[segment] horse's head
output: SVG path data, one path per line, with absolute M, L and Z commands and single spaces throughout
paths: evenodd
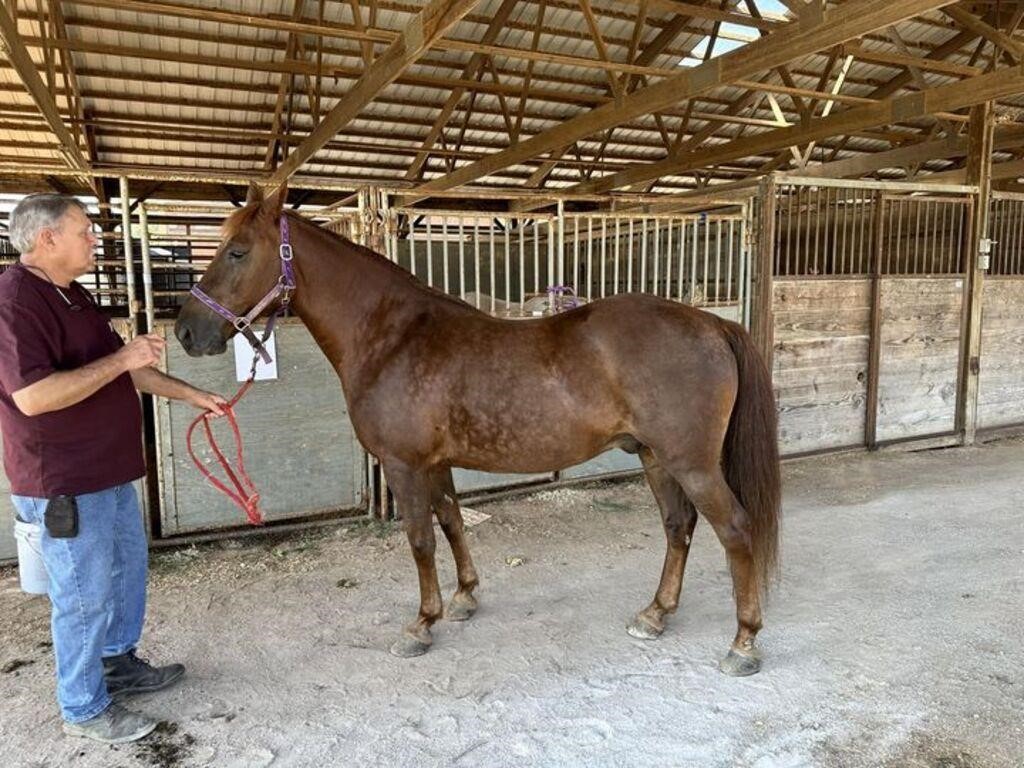
M 251 185 L 245 206 L 232 214 L 223 224 L 221 241 L 216 254 L 197 287 L 218 305 L 236 316 L 244 316 L 274 289 L 281 275 L 279 221 L 286 195 L 284 185 L 266 200 L 258 186 Z M 225 352 L 227 340 L 237 331 L 234 325 L 193 295 L 189 297 L 180 312 L 175 327 L 175 335 L 190 356 L 214 355 Z M 269 305 L 268 310 L 278 305 L 276 301 Z

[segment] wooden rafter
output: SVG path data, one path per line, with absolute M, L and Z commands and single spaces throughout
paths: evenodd
M 765 38 L 734 53 L 748 62 L 778 29 L 805 45 L 805 33 L 861 0 L 792 2 L 794 22 L 761 14 L 753 0 L 520 0 L 502 28 L 518 34 L 482 39 L 494 20 L 479 10 L 448 37 L 441 38 L 394 82 L 412 88 L 379 90 L 357 117 L 323 145 L 326 150 L 346 152 L 345 159 L 317 154 L 318 171 L 299 178 L 373 178 L 402 189 L 402 178 L 422 154 L 404 200 L 421 197 L 415 188 L 433 155 L 440 161 L 425 178 L 444 172 L 451 176 L 569 125 L 584 115 L 610 109 L 636 94 L 657 94 L 662 82 L 682 75 L 722 79 L 677 103 L 624 117 L 588 135 L 568 136 L 554 148 L 485 174 L 489 188 L 524 181 L 549 187 L 543 197 L 550 201 L 566 184 L 595 183 L 667 157 L 701 164 L 678 174 L 634 182 L 616 189 L 684 189 L 693 182 L 713 185 L 794 163 L 808 173 L 809 146 L 714 163 L 722 146 L 746 146 L 759 130 L 806 126 L 829 109 L 859 108 L 957 78 L 976 77 L 1006 63 L 1024 62 L 1018 55 L 1024 36 L 1014 34 L 1024 15 L 1024 3 L 992 0 L 964 2 L 945 15 L 915 13 L 912 24 L 880 27 L 809 54 L 797 52 L 737 79 L 718 69 L 727 56 L 689 70 L 668 65 L 684 57 L 693 60 L 692 43 L 717 35 L 737 41 Z M 190 157 L 216 167 L 226 160 L 264 167 L 253 148 L 296 148 L 320 121 L 319 100 L 342 101 L 366 70 L 367 60 L 399 39 L 403 24 L 423 8 L 424 0 L 321 0 L 254 17 L 189 0 L 21 0 L 20 37 L 63 122 L 91 165 L 97 145 L 141 169 L 165 166 L 189 173 Z M 816 140 L 823 159 L 848 156 L 884 162 L 864 140 L 883 141 L 910 158 L 898 166 L 908 175 L 939 172 L 961 162 L 927 158 L 919 148 L 940 142 L 934 123 L 945 122 L 946 133 L 961 133 L 967 115 L 934 110 Z M 31 134 L 0 137 L 0 164 L 47 168 L 62 145 L 41 110 L 25 99 L 13 65 L 0 56 L 0 68 L 13 74 L 0 84 L 0 117 L 6 128 Z M 1024 114 L 1019 93 L 994 104 L 995 121 L 1001 125 Z M 448 112 L 428 152 L 418 152 L 455 89 L 462 96 Z M 287 88 L 272 124 L 260 110 L 274 107 L 280 83 L 299 75 L 295 92 Z M 154 63 L 174 60 L 197 65 L 196 73 L 166 75 Z M 839 92 L 835 86 L 837 70 L 850 54 L 856 58 Z M 661 56 L 642 59 L 653 38 L 667 39 Z M 88 6 L 140 12 L 106 14 L 102 26 Z M 282 57 L 284 38 L 261 32 L 276 28 L 297 41 Z M 164 26 L 167 15 L 192 18 L 198 24 Z M 111 94 L 101 78 L 119 77 L 126 87 Z M 207 110 L 225 119 L 193 116 L 187 108 Z M 462 75 L 471 59 L 481 62 L 471 77 Z M 132 45 L 118 45 L 117 31 L 129 33 Z M 227 55 L 231 45 L 240 46 L 241 56 Z
M 394 43 L 381 55 L 337 105 L 333 108 L 300 146 L 294 150 L 270 177 L 270 183 L 279 185 L 287 179 L 334 136 L 340 128 L 355 117 L 381 90 L 392 82 L 448 29 L 472 9 L 477 0 L 431 0 Z
M 285 102 L 293 83 L 294 75 L 290 73 L 282 73 L 279 82 L 273 116 L 271 122 L 271 133 L 275 136 L 280 133 Z M 263 171 L 269 171 L 276 167 L 278 142 L 277 138 L 272 138 L 268 144 L 263 163 Z M 293 32 L 288 32 L 284 55 L 286 61 L 292 59 L 297 43 L 297 34 Z M 301 16 L 304 0 L 294 0 L 293 11 L 292 15 L 293 19 Z M 287 145 L 282 145 L 283 152 L 287 153 Z
M 908 49 L 902 37 L 894 25 L 889 27 L 886 31 L 890 39 L 904 57 L 912 60 Z M 916 64 L 908 62 L 907 69 L 911 75 L 912 81 L 920 91 L 927 90 L 929 86 L 921 70 Z M 950 122 L 941 118 L 937 118 L 941 127 L 947 135 L 956 135 L 957 131 Z
M 391 30 L 367 27 L 360 30 L 355 25 L 323 24 L 304 20 L 296 21 L 276 16 L 257 16 L 249 14 L 164 2 L 146 2 L 142 0 L 80 0 L 79 4 L 100 7 L 134 11 L 162 16 L 181 17 L 257 29 L 270 29 L 276 31 L 291 31 L 299 34 L 318 35 L 328 38 L 357 41 L 361 44 L 366 41 L 389 45 L 401 38 L 402 33 Z M 530 53 L 524 49 L 487 47 L 475 41 L 451 39 L 439 39 L 432 46 L 438 50 L 480 52 L 528 58 Z M 698 34 L 703 31 L 698 27 L 691 27 L 690 31 Z M 583 40 L 590 36 L 580 31 L 577 36 Z M 567 34 L 570 30 L 562 29 L 560 34 Z
M 744 26 L 767 31 L 772 31 L 787 23 L 781 19 L 770 19 L 712 7 L 671 0 L 646 0 L 649 9 L 667 11 L 675 14 Z M 630 4 L 637 5 L 645 0 L 624 0 Z
M 514 142 L 517 142 L 521 133 L 523 121 L 530 92 L 534 66 L 534 60 L 529 60 L 518 101 L 516 121 L 514 128 Z M 546 0 L 539 0 L 536 22 L 532 34 L 531 50 L 538 51 L 546 8 Z
M 662 30 L 635 58 L 635 63 L 644 66 L 654 61 L 671 43 L 681 32 L 689 20 L 688 16 L 676 16 Z M 529 186 L 541 186 L 558 164 L 559 159 L 570 146 L 566 147 L 553 153 L 545 163 L 530 177 Z M 603 135 L 600 146 L 594 157 L 594 164 L 599 163 L 604 156 L 608 145 L 617 126 L 612 126 Z M 671 147 L 666 138 L 665 128 L 659 117 L 658 127 L 665 143 Z M 627 85 L 627 90 L 632 91 L 634 85 Z
M 405 175 L 407 180 L 413 180 L 419 177 L 433 147 L 466 90 L 463 86 L 452 90 Z M 518 0 L 504 0 L 484 34 L 482 40 L 486 43 L 493 42 L 502 30 Z M 474 53 L 462 72 L 461 79 L 470 80 L 477 76 L 483 63 L 483 54 Z
M 166 61 L 170 54 L 177 62 L 197 64 L 205 68 L 276 73 L 289 72 L 315 76 L 318 72 L 316 65 L 293 60 L 288 62 L 266 62 L 261 58 L 232 58 L 176 52 L 171 54 L 162 50 L 79 40 L 53 40 L 52 46 L 76 52 L 145 60 Z M 167 30 L 143 26 L 110 22 L 107 28 L 144 35 L 159 34 L 165 38 L 262 48 L 278 48 L 262 41 L 193 31 Z M 545 73 L 543 81 L 573 87 L 572 90 L 561 89 L 560 98 L 586 103 L 594 102 L 594 88 L 599 87 L 593 80 L 577 75 Z M 429 76 L 405 74 L 398 81 L 405 84 L 450 90 L 466 83 L 457 77 Z M 644 74 L 675 75 L 679 70 L 658 70 L 639 61 L 637 65 L 623 64 L 617 65 Z M 453 70 L 462 66 L 447 59 L 424 56 L 420 63 L 434 68 Z M 356 79 L 363 74 L 363 67 L 334 67 L 331 73 L 335 78 Z M 98 76 L 139 78 L 145 76 L 142 71 L 93 71 Z M 821 73 L 790 67 L 791 74 L 817 78 Z M 359 55 L 355 50 L 333 49 L 326 52 L 342 56 Z M 875 81 L 850 78 L 851 84 L 875 86 Z M 42 39 L 23 36 L 27 45 L 42 44 Z M 514 68 L 504 67 L 498 69 L 503 74 L 520 75 Z M 580 66 L 606 66 L 600 62 L 583 60 Z M 666 48 L 664 53 L 676 56 L 687 52 Z M 541 98 L 548 98 L 543 90 L 537 90 Z M 673 26 L 671 22 L 661 31 L 666 32 Z M 685 23 L 680 31 L 691 31 Z M 244 88 L 243 83 L 235 83 L 237 87 Z M 173 76 L 168 76 L 168 81 L 173 82 Z
M 781 128 L 705 150 L 700 153 L 649 164 L 641 164 L 593 182 L 577 185 L 571 191 L 582 194 L 599 194 L 657 177 L 681 173 L 713 163 L 762 154 L 784 147 L 819 140 L 829 136 L 846 134 L 850 131 L 889 123 L 914 116 L 923 117 L 937 111 L 949 111 L 1014 94 L 1024 89 L 1024 71 L 1014 66 L 968 80 L 930 89 L 922 94 L 912 94 L 850 109 L 835 115 L 814 120 L 810 125 Z
M 352 11 L 354 23 L 357 30 L 361 32 L 365 32 L 366 26 L 363 21 L 362 16 L 362 11 L 359 0 L 349 0 Z M 369 67 L 372 63 L 374 54 L 373 49 L 373 42 L 369 40 L 365 40 L 361 42 L 364 64 Z
M 935 48 L 924 57 L 924 61 L 918 61 L 918 67 L 927 62 L 941 62 L 979 37 L 979 35 L 969 30 L 962 30 L 957 32 L 949 39 Z M 868 96 L 874 99 L 887 99 L 912 81 L 912 75 L 906 70 L 892 78 L 886 83 L 874 89 Z M 845 137 L 834 149 L 829 161 L 835 160 L 840 152 L 845 149 L 849 142 L 849 137 Z
M 785 64 L 796 58 L 819 51 L 948 3 L 948 0 L 853 0 L 826 12 L 817 24 L 802 20 L 790 23 L 793 31 L 767 37 L 692 69 L 635 92 L 624 98 L 621 105 L 604 105 L 496 154 L 416 188 L 417 195 L 422 196 L 434 190 L 443 190 L 471 182 L 497 170 L 523 161 L 613 126 L 627 119 L 662 110 L 686 98 L 707 92 L 718 86 Z
M 84 118 L 84 109 L 79 86 L 71 54 L 63 49 L 58 49 L 58 55 L 65 88 L 65 97 L 69 114 L 80 119 Z M 67 35 L 61 4 L 58 0 L 49 0 L 48 8 L 56 39 L 65 39 Z M 72 123 L 72 130 L 77 142 L 81 145 L 82 135 L 77 123 Z M 95 162 L 98 158 L 90 152 L 89 157 L 90 162 Z
M 799 171 L 799 176 L 825 178 L 855 178 L 886 168 L 895 168 L 965 155 L 968 143 L 966 137 L 958 136 L 918 144 L 877 153 L 867 154 L 810 167 Z M 1024 131 L 1011 131 L 997 132 L 993 146 L 996 151 L 1018 148 L 1024 146 Z
M 954 20 L 963 27 L 992 42 L 1012 57 L 1015 63 L 1021 62 L 1024 58 L 1024 45 L 972 14 L 957 6 L 942 8 L 942 12 Z
M 982 73 L 982 69 L 971 65 L 963 65 L 942 60 L 934 60 L 926 57 L 910 56 L 868 49 L 861 45 L 852 44 L 842 46 L 842 54 L 847 55 L 853 55 L 856 59 L 870 63 L 885 64 L 905 69 L 912 65 L 922 70 L 966 77 Z
M 60 144 L 59 150 L 65 162 L 71 168 L 81 172 L 87 177 L 89 164 L 76 140 L 65 126 L 51 92 L 42 81 L 17 29 L 17 25 L 5 5 L 0 4 L 0 36 L 5 46 L 8 59 L 14 67 L 36 105 Z

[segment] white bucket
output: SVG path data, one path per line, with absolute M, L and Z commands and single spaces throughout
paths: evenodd
M 15 532 L 21 589 L 28 594 L 48 594 L 48 576 L 42 556 L 41 545 L 41 531 L 40 527 L 32 523 L 15 520 Z

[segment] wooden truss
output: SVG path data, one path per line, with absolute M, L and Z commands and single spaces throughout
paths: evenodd
M 223 195 L 219 185 L 236 178 L 349 191 L 368 184 L 393 189 L 406 204 L 437 196 L 536 197 L 515 207 L 534 207 L 548 200 L 670 194 L 741 182 L 767 172 L 792 170 L 805 176 L 905 178 L 962 177 L 969 109 L 992 101 L 997 128 L 992 151 L 1007 165 L 992 178 L 1015 180 L 1024 132 L 1018 121 L 1024 106 L 1024 38 L 1018 36 L 1024 4 L 938 0 L 785 0 L 786 15 L 764 14 L 755 0 L 419 0 L 253 0 L 253 13 L 222 10 L 213 0 L 0 0 L 0 188 L 19 189 L 29 184 L 92 185 L 95 174 L 154 179 L 165 194 L 179 183 L 210 185 L 210 194 Z

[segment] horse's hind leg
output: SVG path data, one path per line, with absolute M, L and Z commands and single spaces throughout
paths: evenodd
M 391 651 L 395 656 L 408 657 L 421 655 L 427 651 L 432 642 L 430 628 L 442 614 L 442 602 L 435 561 L 436 544 L 433 530 L 431 510 L 432 480 L 429 471 L 420 470 L 394 463 L 384 463 L 384 469 L 388 483 L 394 494 L 410 544 L 417 568 L 420 588 L 420 608 L 417 618 L 403 630 L 402 636 L 392 646 Z
M 719 665 L 724 673 L 735 676 L 751 675 L 760 670 L 761 662 L 754 645 L 756 636 L 762 625 L 761 592 L 753 557 L 749 517 L 727 483 L 718 462 L 702 466 L 671 466 L 672 472 L 700 513 L 711 523 L 727 554 L 733 581 L 738 623 L 738 630 L 728 655 Z
M 648 482 L 660 508 L 667 541 L 667 548 L 660 582 L 654 599 L 648 607 L 638 613 L 627 629 L 630 635 L 642 639 L 654 639 L 661 635 L 665 626 L 665 616 L 674 612 L 678 605 L 684 571 L 694 528 L 697 520 L 697 512 L 687 498 L 680 484 L 660 464 L 649 448 L 643 447 L 639 452 Z
M 450 468 L 440 468 L 433 473 L 434 480 L 432 505 L 435 513 L 452 550 L 457 572 L 458 588 L 447 607 L 446 618 L 455 621 L 466 620 L 474 614 L 477 608 L 477 602 L 472 593 L 479 582 L 465 536 L 463 520 L 458 502 Z

